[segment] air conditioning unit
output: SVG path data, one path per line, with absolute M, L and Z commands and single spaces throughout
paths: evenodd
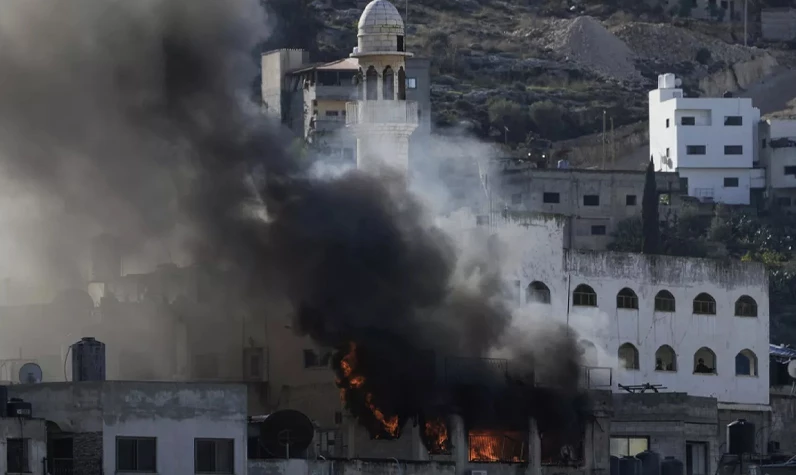
M 470 473 L 470 475 L 487 475 L 487 471 L 485 470 L 471 470 Z

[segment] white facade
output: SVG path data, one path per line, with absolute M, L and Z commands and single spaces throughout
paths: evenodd
M 510 262 L 521 262 L 514 275 L 521 290 L 519 301 L 529 318 L 549 318 L 567 322 L 582 338 L 595 346 L 583 342 L 585 365 L 614 368 L 611 388 L 616 392 L 625 392 L 617 385 L 661 384 L 666 392 L 683 392 L 696 396 L 716 397 L 722 403 L 768 405 L 769 372 L 768 367 L 769 319 L 768 278 L 763 266 L 756 263 L 722 262 L 712 260 L 609 252 L 576 251 L 564 249 L 566 229 L 557 219 L 534 220 L 525 226 L 510 224 L 498 228 L 497 233 L 514 255 Z M 703 374 L 695 372 L 695 364 L 701 357 L 714 372 Z M 755 302 L 756 310 L 742 304 L 739 313 L 758 316 L 736 316 L 736 304 L 742 296 L 741 303 Z M 674 312 L 667 302 L 655 301 L 669 291 L 674 301 Z M 750 369 L 742 362 L 736 369 L 736 356 L 743 353 Z M 673 350 L 674 361 L 668 361 L 664 344 Z M 656 370 L 657 358 L 664 359 L 662 368 Z M 594 293 L 584 292 L 582 285 L 589 286 Z M 594 372 L 596 377 L 604 378 L 605 373 Z M 711 298 L 697 297 L 704 293 Z
M 706 201 L 745 205 L 750 204 L 750 190 L 765 187 L 763 170 L 754 168 L 758 158 L 758 124 L 760 120 L 760 110 L 753 107 L 750 98 L 686 98 L 674 74 L 665 74 L 658 77 L 658 88 L 649 92 L 649 118 L 650 154 L 658 171 L 676 171 L 688 181 L 688 194 Z
M 796 120 L 767 120 L 761 123 L 760 131 L 762 148 L 761 153 L 761 161 L 766 165 L 769 187 L 769 192 L 773 194 L 773 202 L 781 207 L 790 208 L 796 207 L 796 203 L 789 199 L 785 203 L 784 198 L 790 198 L 792 194 L 796 193 Z
M 409 137 L 417 127 L 419 122 L 417 102 L 406 100 L 406 58 L 413 56 L 405 51 L 404 23 L 397 9 L 388 0 L 372 0 L 364 10 L 358 23 L 358 44 L 350 56 L 359 61 L 360 100 L 346 104 L 346 122 L 357 137 L 357 166 L 361 169 L 377 169 L 385 165 L 407 175 L 409 166 Z

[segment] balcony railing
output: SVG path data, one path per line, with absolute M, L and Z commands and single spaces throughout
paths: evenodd
M 374 100 L 376 101 L 368 101 L 350 102 L 346 104 L 346 125 L 373 124 L 418 124 L 418 102 L 411 101 Z

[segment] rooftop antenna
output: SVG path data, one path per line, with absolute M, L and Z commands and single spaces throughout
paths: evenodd
M 42 369 L 38 364 L 34 363 L 26 363 L 20 368 L 19 373 L 19 382 L 22 384 L 36 384 L 41 382 L 43 377 Z

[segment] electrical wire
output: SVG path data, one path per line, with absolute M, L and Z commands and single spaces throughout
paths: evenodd
M 70 381 L 68 379 L 66 370 L 67 366 L 68 358 L 72 348 L 71 344 L 68 348 L 68 349 L 64 358 L 63 370 L 64 376 L 64 381 L 66 382 Z

